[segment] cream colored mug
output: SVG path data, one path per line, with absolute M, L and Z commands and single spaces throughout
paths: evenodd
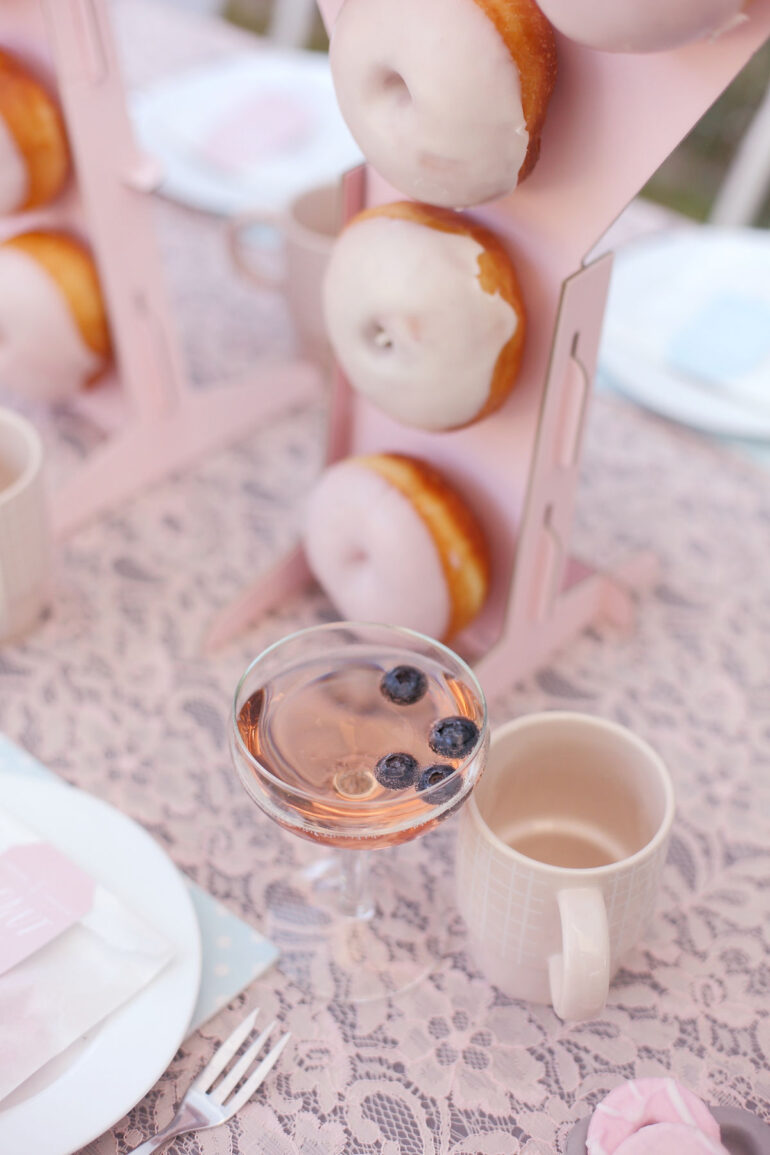
M 28 420 L 9 409 L 0 409 L 0 642 L 26 633 L 37 621 L 49 602 L 51 578 L 51 540 L 43 471 L 43 451 L 38 433 Z
M 285 293 L 301 350 L 312 358 L 327 359 L 329 351 L 322 311 L 321 286 L 330 255 L 341 226 L 341 187 L 335 184 L 310 188 L 294 198 L 282 212 L 246 212 L 233 218 L 228 225 L 230 250 L 235 264 L 242 274 L 262 288 L 280 289 Z M 268 243 L 271 236 L 280 238 L 280 246 Z
M 463 810 L 460 820 L 457 866 L 458 902 L 469 932 L 473 953 L 488 979 L 510 996 L 538 1003 L 551 1003 L 562 1020 L 590 1019 L 602 1012 L 611 979 L 623 956 L 638 942 L 654 909 L 675 810 L 673 786 L 662 760 L 646 743 L 622 726 L 590 716 L 563 711 L 524 716 L 493 731 L 486 771 Z

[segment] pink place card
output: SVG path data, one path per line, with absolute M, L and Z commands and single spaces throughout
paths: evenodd
M 0 854 L 0 976 L 30 956 L 79 921 L 92 907 L 95 890 L 95 882 L 72 861 L 50 844 L 43 842 L 16 844 Z

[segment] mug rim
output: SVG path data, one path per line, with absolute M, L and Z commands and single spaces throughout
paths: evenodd
M 19 476 L 6 487 L 0 489 L 0 511 L 24 491 L 38 474 L 42 464 L 43 456 L 42 441 L 36 428 L 28 419 L 10 409 L 0 408 L 0 426 L 10 427 L 22 437 L 29 452 L 28 459 Z
M 577 723 L 596 730 L 609 731 L 626 740 L 647 756 L 655 767 L 664 790 L 664 811 L 663 816 L 653 836 L 637 851 L 616 861 L 593 867 L 564 867 L 529 857 L 505 843 L 490 827 L 481 815 L 476 797 L 476 790 L 472 791 L 463 809 L 480 834 L 505 858 L 543 874 L 563 877 L 567 875 L 582 879 L 606 877 L 621 868 L 632 866 L 655 853 L 668 837 L 674 821 L 676 805 L 674 786 L 668 770 L 662 758 L 652 746 L 630 729 L 609 719 L 576 711 L 548 710 L 519 716 L 491 730 L 488 763 L 496 742 L 512 732 L 552 721 Z

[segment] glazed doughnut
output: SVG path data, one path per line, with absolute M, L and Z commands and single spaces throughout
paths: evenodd
M 323 286 L 324 313 L 329 340 L 352 386 L 379 408 L 403 424 L 436 431 L 461 427 L 488 415 L 503 403 L 516 379 L 524 346 L 525 320 L 520 290 L 511 260 L 501 242 L 486 229 L 449 210 L 408 202 L 399 202 L 364 211 L 352 220 L 335 243 Z
M 481 609 L 488 591 L 490 564 L 487 542 L 471 511 L 442 475 L 425 462 L 399 454 L 374 454 L 346 459 L 327 469 L 311 494 L 305 518 L 304 547 L 309 566 L 327 595 L 346 618 L 386 622 L 411 628 L 440 639 L 448 639 L 467 625 Z
M 725 1147 L 717 1140 L 705 1134 L 697 1128 L 682 1124 L 661 1123 L 646 1126 L 625 1140 L 617 1150 L 616 1155 L 729 1155 Z
M 0 245 L 0 384 L 38 400 L 59 401 L 96 380 L 108 363 L 110 356 L 110 340 L 106 312 L 93 259 L 80 242 L 62 233 L 37 231 L 20 234 Z
M 668 1123 L 683 1124 L 700 1132 L 719 1143 L 721 1128 L 704 1103 L 690 1091 L 669 1077 L 629 1080 L 613 1089 L 595 1110 L 589 1125 L 586 1143 L 587 1155 L 620 1155 L 621 1147 L 629 1137 L 651 1124 Z
M 48 203 L 61 191 L 69 171 L 69 152 L 64 125 L 59 109 L 49 94 L 19 60 L 5 51 L 0 49 L 0 213 L 9 213 L 32 208 Z
M 352 134 L 368 161 L 400 192 L 423 202 L 455 208 L 479 204 L 505 195 L 527 176 L 537 161 L 543 124 L 557 72 L 555 40 L 552 28 L 532 0 L 345 0 L 332 32 L 330 58 L 338 104 Z
M 615 0 L 539 0 L 541 9 L 556 28 L 569 38 L 592 48 L 615 52 L 652 52 L 672 49 L 689 42 L 709 36 L 716 36 L 745 19 L 742 12 L 747 0 Z

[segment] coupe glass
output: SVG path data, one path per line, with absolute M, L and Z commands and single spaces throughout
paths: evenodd
M 414 984 L 438 965 L 452 906 L 436 870 L 444 841 L 436 847 L 436 861 L 405 844 L 430 831 L 462 805 L 482 772 L 489 741 L 484 693 L 470 668 L 447 646 L 412 631 L 385 625 L 343 622 L 302 629 L 269 647 L 247 668 L 236 689 L 230 727 L 232 757 L 241 782 L 262 811 L 288 831 L 328 849 L 301 868 L 269 880 L 265 891 L 266 931 L 282 950 L 281 969 L 319 996 L 357 1002 L 387 996 Z

